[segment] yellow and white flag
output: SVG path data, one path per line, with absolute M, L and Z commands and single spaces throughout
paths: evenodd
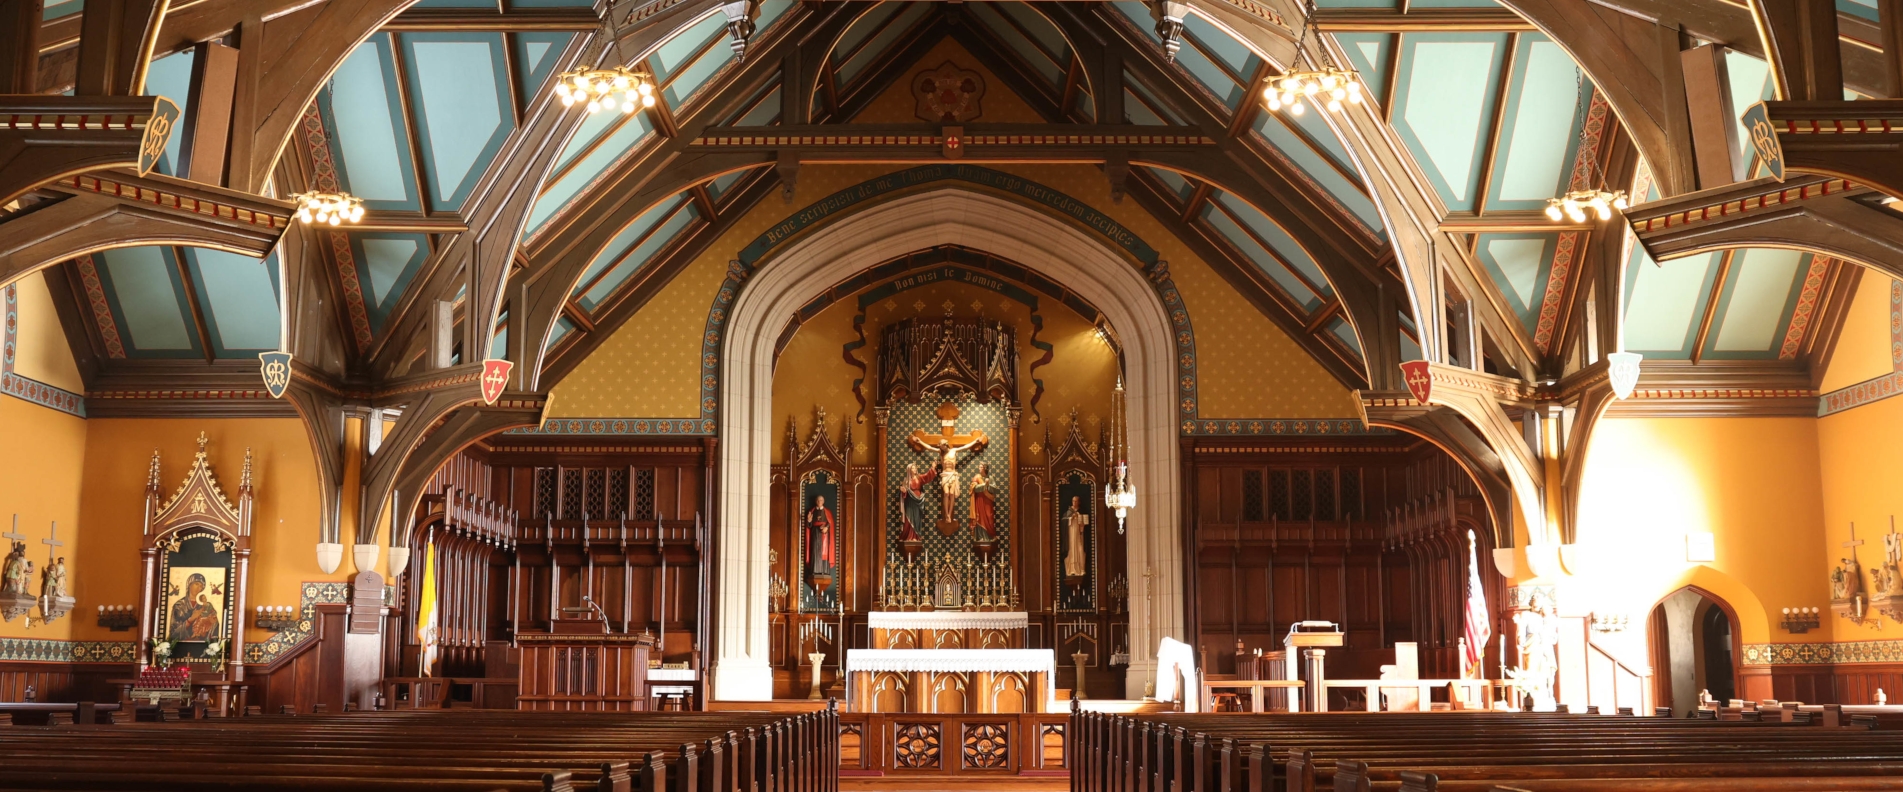
M 438 654 L 439 613 L 436 574 L 436 549 L 432 538 L 427 545 L 422 573 L 420 594 L 418 602 L 416 636 L 420 645 L 419 656 L 419 676 L 430 677 Z

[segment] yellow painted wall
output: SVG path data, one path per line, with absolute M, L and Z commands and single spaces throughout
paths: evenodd
M 1866 543 L 1855 550 L 1864 571 L 1865 591 L 1872 590 L 1868 572 L 1875 569 L 1885 556 L 1882 536 L 1892 530 L 1896 515 L 1903 512 L 1903 488 L 1897 484 L 1903 473 L 1903 398 L 1894 397 L 1818 419 L 1824 518 L 1822 545 L 1825 555 L 1803 570 L 1826 586 L 1830 571 L 1849 551 L 1840 546 L 1851 538 L 1851 523 L 1855 523 L 1857 537 Z M 1903 628 L 1887 618 L 1880 629 L 1874 622 L 1859 626 L 1841 618 L 1830 620 L 1837 640 L 1903 639 Z M 1828 605 L 1820 599 L 1818 607 Z
M 1829 586 L 1820 571 L 1825 563 L 1824 496 L 1819 479 L 1818 420 L 1797 418 L 1607 418 L 1598 425 L 1587 461 L 1577 541 L 1587 568 L 1562 584 L 1562 603 L 1567 611 L 1625 614 L 1641 626 L 1656 602 L 1686 584 L 1698 585 L 1727 600 L 1738 613 L 1744 643 L 1789 639 L 1775 627 L 1781 607 L 1827 606 Z M 1716 561 L 1698 566 L 1685 561 L 1684 535 L 1697 530 L 1715 534 Z M 1614 639 L 1633 642 L 1633 658 L 1642 660 L 1646 629 L 1634 628 Z M 1821 635 L 1814 631 L 1806 639 L 1829 640 L 1831 627 L 1827 621 Z
M 14 516 L 18 515 L 20 533 L 26 535 L 27 557 L 36 567 L 28 593 L 37 596 L 41 590 L 38 572 L 44 566 L 49 548 L 39 542 L 48 537 L 51 524 L 57 521 L 69 572 L 69 582 L 82 607 L 90 609 L 92 605 L 87 599 L 89 584 L 95 582 L 75 563 L 83 560 L 90 536 L 81 530 L 81 484 L 86 452 L 86 420 L 9 396 L 0 396 L 0 436 L 7 451 L 0 453 L 0 525 L 10 532 Z M 74 626 L 80 619 L 68 618 L 30 629 L 23 617 L 0 624 L 0 638 L 71 639 L 74 635 Z M 10 541 L 0 551 L 11 552 Z
M 89 548 L 75 574 L 79 610 L 96 611 L 96 605 L 136 605 L 140 573 L 139 551 L 146 473 L 153 448 L 160 450 L 162 487 L 168 496 L 183 480 L 195 452 L 199 431 L 208 435 L 208 457 L 221 486 L 235 499 L 246 446 L 253 450 L 254 521 L 250 605 L 297 605 L 300 583 L 309 580 L 344 580 L 353 569 L 348 557 L 335 574 L 326 576 L 317 568 L 314 547 L 318 539 L 318 490 L 315 464 L 302 422 L 293 418 L 177 419 L 94 419 L 87 422 L 85 437 L 85 496 L 80 511 L 81 533 Z M 93 640 L 127 640 L 128 633 L 112 633 L 85 619 L 74 629 L 73 638 Z M 247 641 L 265 635 L 250 630 Z
M 1205 418 L 1344 418 L 1356 414 L 1349 390 L 1134 201 L 1111 202 L 1107 182 L 1099 168 L 1086 165 L 986 165 L 1057 189 L 1122 223 L 1170 261 L 1172 276 L 1192 316 L 1199 359 L 1200 415 Z M 790 203 L 769 198 L 753 208 L 554 388 L 549 417 L 698 417 L 701 340 L 708 308 L 736 253 L 772 225 L 830 193 L 904 167 L 888 165 L 809 165 L 801 167 L 796 198 Z M 916 70 L 934 68 L 947 59 L 986 76 L 983 122 L 1040 120 L 988 70 L 954 42 L 946 40 L 922 57 Z M 896 83 L 856 120 L 867 123 L 902 123 L 916 121 L 908 83 Z M 810 423 L 810 413 L 802 413 L 802 432 Z
M 1861 275 L 1855 295 L 1820 387 L 1824 392 L 1832 391 L 1890 373 L 1893 369 L 1889 328 L 1891 279 L 1873 270 L 1865 269 Z
M 15 374 L 73 392 L 84 392 L 84 387 L 53 304 L 42 272 L 23 277 L 16 281 L 19 329 L 15 368 Z

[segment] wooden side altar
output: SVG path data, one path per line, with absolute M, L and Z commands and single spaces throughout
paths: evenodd
M 649 659 L 654 643 L 653 636 L 605 632 L 603 621 L 588 619 L 556 619 L 550 632 L 517 634 L 520 651 L 518 709 L 546 711 L 646 711 L 648 704 Z

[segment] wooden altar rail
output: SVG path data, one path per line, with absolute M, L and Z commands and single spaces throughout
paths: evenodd
M 1576 792 L 1686 792 L 1711 789 L 1771 791 L 1893 789 L 1903 768 L 1903 734 L 1858 728 L 1764 722 L 1692 720 L 1678 718 L 1493 712 L 1278 714 L 1152 714 L 1131 717 L 1084 711 L 1072 715 L 1070 735 L 1073 792 L 1315 792 L 1319 790 L 1434 792 L 1442 784 L 1457 790 L 1519 789 Z
M 284 789 L 311 792 L 442 790 L 571 792 L 584 789 L 610 792 L 837 792 L 837 717 L 831 710 L 793 715 L 756 712 L 639 714 L 629 715 L 477 712 L 387 712 L 287 717 L 272 716 L 82 727 L 0 727 L 1 789 L 121 790 Z
M 471 690 L 469 706 L 482 709 L 515 709 L 520 680 L 516 677 L 496 678 L 431 677 L 389 677 L 380 680 L 379 686 L 387 709 L 440 709 L 456 706 L 450 695 L 455 686 L 468 686 Z
M 1071 721 L 1068 713 L 960 714 L 903 714 L 839 712 L 838 764 L 841 776 L 1063 776 L 1068 772 L 1066 743 Z
M 1417 710 L 1428 710 L 1434 690 L 1460 691 L 1459 700 L 1466 703 L 1460 709 L 1490 709 L 1492 705 L 1492 689 L 1500 683 L 1492 680 L 1443 678 L 1434 679 L 1323 679 L 1323 689 L 1362 689 L 1368 703 L 1364 711 L 1374 712 L 1383 711 L 1380 705 L 1380 697 L 1383 690 L 1402 690 L 1416 694 Z M 1328 711 L 1328 700 L 1325 694 L 1321 697 L 1321 711 Z M 1396 709 L 1388 711 L 1410 711 Z

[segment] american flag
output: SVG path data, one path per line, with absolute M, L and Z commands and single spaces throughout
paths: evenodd
M 1469 529 L 1468 534 L 1470 552 L 1465 632 L 1465 653 L 1463 659 L 1463 677 L 1483 677 L 1484 673 L 1480 667 L 1485 647 L 1492 636 L 1489 610 L 1479 570 L 1474 533 Z

